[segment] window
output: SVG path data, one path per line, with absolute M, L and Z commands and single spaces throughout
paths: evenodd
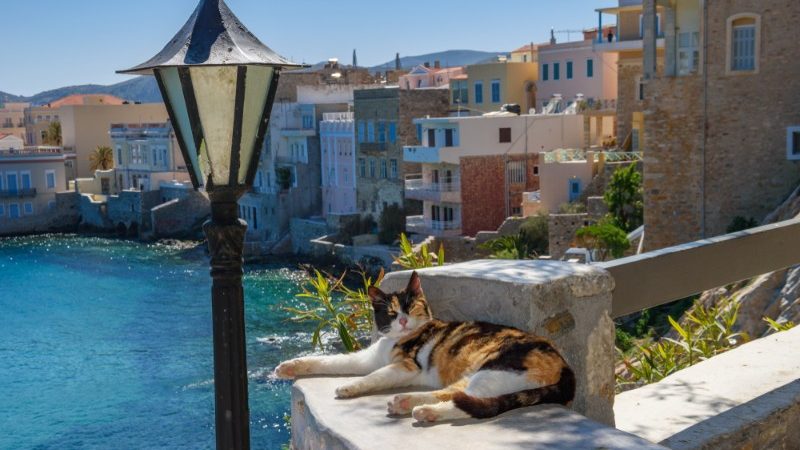
M 525 161 L 509 161 L 506 166 L 507 178 L 510 183 L 525 183 Z
M 586 74 L 587 78 L 593 78 L 594 72 L 594 63 L 593 59 L 588 59 L 586 62 Z
M 371 178 L 375 178 L 376 174 L 376 163 L 375 159 L 370 159 L 369 164 L 369 175 Z
M 364 158 L 359 158 L 359 172 L 361 177 L 366 177 L 366 162 Z
M 682 32 L 678 34 L 678 75 L 685 75 L 696 72 L 699 65 L 699 32 Z
M 478 104 L 482 104 L 483 102 L 483 83 L 482 81 L 478 81 L 474 83 L 475 97 L 475 103 Z
M 445 129 L 445 147 L 453 147 L 454 142 L 453 141 L 453 129 Z
M 388 178 L 388 174 L 387 161 L 384 159 L 381 160 L 380 171 L 380 176 L 383 180 L 384 179 Z
M 549 64 L 543 64 L 542 67 L 542 80 L 544 81 L 548 81 L 549 77 Z
M 365 138 L 366 132 L 365 128 L 365 124 L 363 121 L 359 121 L 358 124 L 358 142 L 361 143 L 366 142 Z
M 28 202 L 27 202 L 25 203 L 24 204 L 24 214 L 27 215 L 32 215 L 34 210 L 33 209 L 33 204 Z
M 538 176 L 539 174 L 539 166 L 537 165 L 538 166 L 534 166 L 533 170 L 533 174 L 534 176 Z
M 572 61 L 568 61 L 567 63 L 566 61 L 566 79 L 571 80 L 569 79 L 573 79 L 573 63 Z
M 314 125 L 313 116 L 309 115 L 303 115 L 303 129 L 313 129 Z
M 511 128 L 500 128 L 499 131 L 499 143 L 511 143 Z
M 421 144 L 422 143 L 423 133 L 423 129 L 421 124 L 416 124 L 417 137 L 417 141 Z
M 633 128 L 631 134 L 631 143 L 632 151 L 636 152 L 640 150 L 640 134 L 639 129 L 635 128 Z
M 640 75 L 639 77 L 636 78 L 636 98 L 641 101 L 644 100 L 645 96 L 645 87 L 643 79 Z
M 758 18 L 750 16 L 740 17 L 729 18 L 729 46 L 730 62 L 729 67 L 731 72 L 742 72 L 755 71 L 757 68 L 757 40 Z
M 378 142 L 381 143 L 385 143 L 386 141 L 386 123 L 382 121 L 378 122 Z
M 46 188 L 49 189 L 55 189 L 56 185 L 56 178 L 55 171 L 53 170 L 48 170 L 45 172 L 46 184 Z
M 395 122 L 390 122 L 389 125 L 389 142 L 393 144 L 397 142 L 397 127 Z
M 253 207 L 252 208 L 252 212 L 253 224 L 254 230 L 258 230 L 258 229 L 257 208 Z
M 30 171 L 25 171 L 20 173 L 21 181 L 21 188 L 24 190 L 28 190 L 32 188 L 31 179 L 31 175 Z
M 491 81 L 491 85 L 492 103 L 499 103 L 501 100 L 501 89 L 500 80 L 496 79 Z
M 555 80 L 559 80 L 560 78 L 560 63 L 553 63 L 553 79 Z
M 791 160 L 800 160 L 800 126 L 794 126 L 787 129 L 787 158 Z
M 17 174 L 13 172 L 7 172 L 6 175 L 6 188 L 9 192 L 14 193 L 18 192 Z
M 375 126 L 374 121 L 371 120 L 367 122 L 367 133 L 366 142 L 374 142 L 375 140 Z
M 397 179 L 398 177 L 398 160 L 396 159 L 391 159 L 390 162 L 390 175 L 392 179 Z
M 121 146 L 117 146 L 116 151 L 117 149 L 117 158 L 116 165 L 118 166 L 122 165 L 122 148 Z
M 469 103 L 468 92 L 468 80 L 459 80 L 451 82 L 452 89 L 453 103 L 456 104 L 465 104 Z
M 428 138 L 428 147 L 435 147 L 436 145 L 435 133 L 435 129 L 429 129 L 427 130 Z
M 21 217 L 20 216 L 20 214 L 19 205 L 15 203 L 12 203 L 8 205 L 8 214 L 9 218 L 13 219 Z
M 644 33 L 644 16 L 640 14 L 639 19 L 639 37 L 643 39 Z M 659 13 L 657 14 L 656 27 L 656 36 L 658 37 L 662 37 L 660 26 L 661 24 L 661 14 Z

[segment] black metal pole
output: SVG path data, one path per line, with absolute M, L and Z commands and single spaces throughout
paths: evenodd
M 209 194 L 211 202 L 211 220 L 204 225 L 204 231 L 208 241 L 211 258 L 213 331 L 216 429 L 216 449 L 221 450 L 246 450 L 250 449 L 248 391 L 242 275 L 244 238 L 247 227 L 246 223 L 238 218 L 238 200 L 243 191 L 236 188 L 217 188 Z

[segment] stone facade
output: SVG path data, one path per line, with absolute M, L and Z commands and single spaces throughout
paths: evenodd
M 647 110 L 644 116 L 647 151 L 645 157 L 644 184 L 646 249 L 656 249 L 723 233 L 736 215 L 761 220 L 787 197 L 800 180 L 800 162 L 787 160 L 787 127 L 800 125 L 800 78 L 788 74 L 800 73 L 800 51 L 797 46 L 800 36 L 796 22 L 800 15 L 800 3 L 792 0 L 778 0 L 766 3 L 754 0 L 738 0 L 727 2 L 708 2 L 708 48 L 702 73 L 676 77 L 658 76 L 647 84 Z M 760 32 L 757 38 L 758 71 L 733 74 L 727 70 L 728 19 L 739 13 L 756 14 L 760 19 Z
M 516 207 L 521 212 L 524 192 L 539 191 L 539 177 L 536 169 L 539 163 L 539 154 L 531 154 L 525 155 L 516 154 L 512 155 L 500 155 L 465 157 L 460 159 L 462 214 L 462 233 L 467 236 L 475 236 L 482 231 L 496 231 L 509 216 L 517 215 Z M 508 162 L 527 161 L 525 181 L 521 183 L 511 183 L 505 168 Z
M 14 220 L 7 220 L 3 218 L 2 226 L 0 226 L 0 236 L 5 236 L 25 234 L 31 234 L 58 231 L 73 231 L 77 226 L 80 219 L 80 196 L 73 192 L 63 192 L 54 194 L 54 206 L 41 214 L 29 216 L 23 216 Z
M 591 224 L 590 217 L 588 214 L 550 214 L 548 223 L 549 245 L 549 254 L 554 259 L 558 259 L 562 257 L 568 249 L 572 247 L 575 240 L 575 235 L 578 229 Z
M 428 116 L 446 116 L 449 108 L 449 91 L 445 89 L 417 90 L 401 90 L 397 88 L 382 88 L 380 89 L 365 89 L 355 91 L 354 107 L 357 139 L 356 152 L 356 172 L 357 182 L 356 209 L 363 214 L 370 214 L 377 221 L 385 207 L 392 204 L 400 205 L 411 211 L 420 210 L 419 204 L 415 205 L 406 202 L 404 196 L 404 183 L 405 173 L 419 173 L 419 165 L 407 164 L 403 162 L 403 146 L 420 145 L 413 119 Z M 396 136 L 389 135 L 393 126 Z M 391 168 L 397 165 L 397 173 Z M 381 137 L 381 131 L 386 134 Z
M 210 216 L 210 201 L 206 195 L 197 191 L 191 190 L 187 195 L 181 198 L 176 198 L 151 209 L 151 224 L 154 237 L 190 237 L 194 231 L 200 230 L 203 221 Z

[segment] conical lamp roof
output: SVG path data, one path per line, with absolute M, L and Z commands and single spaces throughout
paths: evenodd
M 248 30 L 231 11 L 223 0 L 202 0 L 187 22 L 162 51 L 148 61 L 130 69 L 118 71 L 123 74 L 138 74 L 143 75 L 152 74 L 153 69 L 168 67 L 191 66 L 252 65 L 264 65 L 288 68 L 306 66 L 292 62 L 276 53 L 265 45 Z

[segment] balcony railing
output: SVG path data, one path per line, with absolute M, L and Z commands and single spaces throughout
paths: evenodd
M 462 225 L 460 221 L 441 221 L 429 220 L 431 221 L 426 221 L 426 225 L 433 230 L 438 231 L 454 231 L 461 230 Z
M 460 192 L 460 179 L 456 177 L 448 181 L 431 182 L 421 179 L 406 179 L 405 186 L 406 191 L 419 191 L 442 192 Z
M 6 199 L 15 198 L 31 198 L 36 197 L 37 193 L 36 188 L 32 188 L 28 189 L 8 190 L 0 190 L 0 198 Z
M 380 152 L 388 150 L 388 143 L 371 143 L 365 142 L 359 144 L 361 151 L 372 152 Z

